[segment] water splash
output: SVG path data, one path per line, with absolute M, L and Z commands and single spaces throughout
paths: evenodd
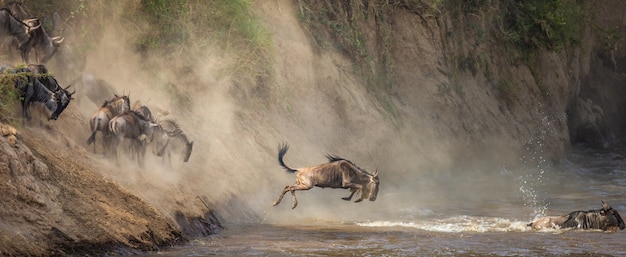
M 544 115 L 541 121 L 541 129 L 535 139 L 529 140 L 526 144 L 526 154 L 521 157 L 520 160 L 525 169 L 519 177 L 520 184 L 519 189 L 522 195 L 524 206 L 532 208 L 531 219 L 535 219 L 546 215 L 546 211 L 549 205 L 546 201 L 544 197 L 539 194 L 537 190 L 545 186 L 545 174 L 551 165 L 545 157 L 546 153 L 546 138 L 549 138 L 549 134 L 553 134 L 553 126 L 551 118 Z
M 505 219 L 507 218 L 489 217 L 478 217 L 462 215 L 444 219 L 428 220 L 417 222 L 387 221 L 377 221 L 356 223 L 356 225 L 366 227 L 394 227 L 411 228 L 434 232 L 450 233 L 473 232 L 483 233 L 486 232 L 521 232 L 530 230 L 527 226 L 527 222 Z

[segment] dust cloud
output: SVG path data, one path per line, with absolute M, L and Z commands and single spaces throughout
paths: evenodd
M 297 223 L 323 221 L 354 221 L 411 219 L 421 212 L 438 212 L 443 210 L 460 213 L 497 202 L 503 197 L 512 197 L 514 204 L 520 204 L 516 177 L 492 165 L 492 159 L 467 164 L 456 157 L 463 156 L 469 160 L 493 145 L 487 144 L 482 148 L 459 144 L 428 117 L 407 113 L 402 103 L 396 103 L 400 117 L 391 117 L 380 104 L 349 71 L 352 63 L 338 53 L 319 53 L 313 49 L 307 36 L 299 25 L 291 1 L 263 1 L 258 8 L 273 36 L 276 79 L 268 98 L 251 101 L 233 96 L 233 76 L 220 71 L 233 60 L 228 55 L 209 48 L 197 53 L 191 58 L 164 60 L 159 56 L 141 56 L 133 46 L 133 31 L 138 33 L 149 28 L 149 24 L 128 25 L 112 17 L 102 30 L 102 37 L 88 53 L 85 71 L 111 84 L 118 93 L 130 94 L 131 102 L 139 101 L 154 110 L 162 110 L 170 113 L 160 119 L 175 119 L 195 146 L 188 163 L 182 163 L 179 155 L 173 157 L 171 165 L 147 151 L 145 168 L 138 168 L 135 161 L 122 157 L 118 166 L 111 157 L 102 157 L 100 144 L 95 155 L 85 143 L 89 133 L 88 119 L 99 103 L 82 103 L 71 106 L 69 111 L 78 113 L 77 124 L 65 126 L 65 133 L 85 149 L 102 168 L 98 171 L 144 199 L 168 215 L 177 210 L 201 212 L 205 207 L 202 198 L 227 222 Z M 349 195 L 347 190 L 316 188 L 296 193 L 300 205 L 291 211 L 291 197 L 288 193 L 279 206 L 271 206 L 285 186 L 295 183 L 295 176 L 284 171 L 277 163 L 277 151 L 279 143 L 288 143 L 291 147 L 285 158 L 286 163 L 292 167 L 310 166 L 326 162 L 325 153 L 335 154 L 350 160 L 370 172 L 379 171 L 381 188 L 376 202 L 347 203 L 339 198 Z M 165 85 L 173 86 L 185 96 L 184 109 Z M 511 159 L 515 154 L 497 149 L 495 155 L 502 159 Z M 438 111 L 434 109 L 420 112 L 425 114 Z

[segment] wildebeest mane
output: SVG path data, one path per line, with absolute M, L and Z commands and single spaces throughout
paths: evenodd
M 356 168 L 361 172 L 364 173 L 368 175 L 373 175 L 361 168 L 355 164 L 351 161 L 341 157 L 335 155 L 327 154 L 326 156 L 329 161 L 329 163 L 341 161 L 345 161 L 349 163 Z
M 167 119 L 163 121 L 166 122 L 171 123 L 174 128 L 173 130 L 166 130 L 164 129 L 168 136 L 173 137 L 178 136 L 182 137 L 185 142 L 188 143 L 189 143 L 189 141 L 186 135 L 182 130 L 177 122 L 173 120 Z
M 3 10 L 7 11 L 10 16 L 11 16 L 16 20 L 25 25 L 22 20 L 18 19 L 13 13 L 11 10 L 5 7 L 1 7 L 3 8 L 0 8 L 0 11 L 4 11 Z
M 132 113 L 141 119 L 145 121 L 151 121 L 148 118 L 143 115 L 140 111 L 136 110 L 132 109 L 134 110 L 130 110 L 128 111 Z
M 602 227 L 601 221 L 601 216 L 600 211 L 595 210 L 591 210 L 586 212 L 584 211 L 577 211 L 570 213 L 567 219 L 563 224 L 563 227 L 567 228 L 568 227 L 577 227 L 583 229 L 597 229 Z M 579 216 L 583 216 L 580 219 Z

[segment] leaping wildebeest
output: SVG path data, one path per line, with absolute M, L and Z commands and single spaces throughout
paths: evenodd
M 350 189 L 351 194 L 350 199 L 355 192 L 360 192 L 360 197 L 354 202 L 361 202 L 365 197 L 371 201 L 375 201 L 377 197 L 379 186 L 378 170 L 372 174 L 367 172 L 350 161 L 333 155 L 327 155 L 329 162 L 315 166 L 306 167 L 295 169 L 290 168 L 284 163 L 283 158 L 288 149 L 288 145 L 284 144 L 279 147 L 278 156 L 278 162 L 287 172 L 296 173 L 296 183 L 285 187 L 279 197 L 273 204 L 275 206 L 279 204 L 286 193 L 291 192 L 293 199 L 293 204 L 292 209 L 297 206 L 297 201 L 295 193 L 296 190 L 309 190 L 315 186 L 325 188 L 339 188 Z
M 171 158 L 172 152 L 177 152 L 181 154 L 184 162 L 188 162 L 193 148 L 193 141 L 190 141 L 180 128 L 180 127 L 175 121 L 167 119 L 159 122 L 160 126 L 154 131 L 154 136 L 153 145 L 154 143 L 153 153 L 158 156 L 162 156 L 165 160 L 166 156 L 169 164 L 171 165 Z
M 619 213 L 606 202 L 602 201 L 602 208 L 598 210 L 580 211 L 575 211 L 565 215 L 559 216 L 548 216 L 539 218 L 527 225 L 534 229 L 557 228 L 591 229 L 598 229 L 604 231 L 616 232 L 618 228 L 622 231 L 626 226 Z
M 118 152 L 118 147 L 124 139 L 130 140 L 130 151 L 131 157 L 136 157 L 140 167 L 143 167 L 143 164 L 145 153 L 146 144 L 151 141 L 154 127 L 158 127 L 159 125 L 149 120 L 136 110 L 132 110 L 117 116 L 116 116 L 109 121 L 109 130 L 113 137 L 113 149 L 116 161 L 119 161 Z
M 91 134 L 87 141 L 87 145 L 94 143 L 94 154 L 96 151 L 96 135 L 99 130 L 102 134 L 103 142 L 103 153 L 105 156 L 107 152 L 111 143 L 110 138 L 109 121 L 116 116 L 124 113 L 130 111 L 130 103 L 129 96 L 124 95 L 120 96 L 114 95 L 115 97 L 113 99 L 105 101 L 100 108 L 95 111 L 90 120 Z

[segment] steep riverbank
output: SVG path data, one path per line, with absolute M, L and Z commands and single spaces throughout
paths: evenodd
M 0 138 L 0 176 L 3 182 L 0 187 L 4 199 L 0 203 L 2 220 L 0 224 L 0 255 L 15 256 L 27 255 L 31 256 L 105 254 L 125 254 L 141 251 L 153 251 L 165 247 L 182 243 L 191 238 L 208 235 L 219 230 L 220 225 L 209 208 L 199 209 L 195 212 L 193 208 L 182 208 L 178 210 L 157 210 L 143 199 L 124 189 L 102 174 L 106 174 L 108 169 L 116 169 L 93 159 L 85 149 L 67 138 L 54 123 L 45 127 L 31 126 L 18 131 L 8 125 L 0 124 L 4 130 L 9 131 Z M 65 115 L 72 115 L 71 111 Z

